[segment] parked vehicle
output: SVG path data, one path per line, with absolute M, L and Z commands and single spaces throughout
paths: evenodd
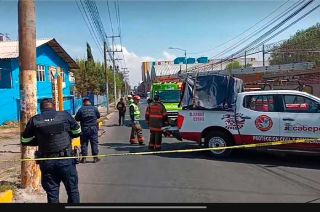
M 169 122 L 172 125 L 176 125 L 176 120 L 178 113 L 178 111 L 182 109 L 179 105 L 180 100 L 181 96 L 181 89 L 182 83 L 180 82 L 157 82 L 152 84 L 151 91 L 151 99 L 153 99 L 156 94 L 160 96 L 161 101 L 164 105 L 167 111 Z
M 178 139 L 182 139 L 194 141 L 207 147 L 220 147 L 247 144 L 282 140 L 285 141 L 305 138 L 308 139 L 318 139 L 320 136 L 320 100 L 319 98 L 305 92 L 290 90 L 275 90 L 244 92 L 233 92 L 227 102 L 227 106 L 222 106 L 220 102 L 221 98 L 213 94 L 205 100 L 196 92 L 201 90 L 201 79 L 197 79 L 198 82 L 194 88 L 184 96 L 184 100 L 189 95 L 188 99 L 184 105 L 183 110 L 179 111 L 176 128 L 172 127 L 166 131 L 171 133 Z M 274 149 L 282 150 L 316 152 L 320 152 L 320 141 L 306 143 L 290 144 L 268 147 Z M 230 148 L 225 150 L 212 151 L 213 155 L 217 157 L 227 157 L 231 152 Z M 200 102 L 198 105 L 190 105 L 190 99 L 198 98 Z M 231 87 L 227 79 L 229 87 L 221 88 L 226 90 L 230 89 L 234 91 L 234 85 Z M 205 92 L 212 90 L 212 88 L 206 87 Z

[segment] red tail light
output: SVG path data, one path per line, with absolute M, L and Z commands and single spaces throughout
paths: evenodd
M 184 117 L 183 116 L 179 114 L 177 118 L 177 126 L 180 130 L 182 126 L 184 121 Z

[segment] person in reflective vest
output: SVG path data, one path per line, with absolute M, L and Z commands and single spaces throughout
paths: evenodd
M 80 137 L 81 128 L 74 118 L 67 112 L 63 111 L 56 111 L 51 100 L 45 99 L 40 104 L 41 113 L 32 117 L 28 122 L 22 135 L 21 144 L 25 146 L 37 146 L 38 148 L 35 155 L 36 158 L 51 158 L 68 157 L 73 156 L 72 149 L 72 138 Z M 44 190 L 46 191 L 48 203 L 59 203 L 59 194 L 61 181 L 65 186 L 68 197 L 68 203 L 79 203 L 80 199 L 78 187 L 78 177 L 75 159 L 61 159 L 57 160 L 42 160 L 36 163 L 40 165 L 41 175 L 41 183 Z
M 140 109 L 138 105 L 140 100 L 140 96 L 135 95 L 133 98 L 134 102 L 132 102 L 129 106 L 130 116 L 132 124 L 132 126 L 130 138 L 130 143 L 133 144 L 137 144 L 144 145 L 144 138 L 142 132 L 142 128 L 139 122 L 141 118 Z
M 162 136 L 162 132 L 161 128 L 168 125 L 168 119 L 167 112 L 163 104 L 161 103 L 159 95 L 155 95 L 155 96 L 152 103 L 150 103 L 146 110 L 145 116 L 145 120 L 150 130 L 150 134 L 149 149 L 152 150 L 157 150 L 155 151 L 161 150 Z
M 128 102 L 127 103 L 130 107 L 130 103 L 131 104 L 134 102 L 132 98 L 132 95 L 129 94 L 127 97 Z

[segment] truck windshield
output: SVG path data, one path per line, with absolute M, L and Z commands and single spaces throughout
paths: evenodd
M 160 96 L 161 101 L 165 103 L 175 103 L 180 102 L 180 90 L 161 90 L 155 93 Z

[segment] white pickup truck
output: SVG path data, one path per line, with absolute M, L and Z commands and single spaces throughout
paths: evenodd
M 179 111 L 177 123 L 178 131 L 172 131 L 176 138 L 194 141 L 207 147 L 218 147 L 283 140 L 284 141 L 305 138 L 320 138 L 320 100 L 319 98 L 304 92 L 289 90 L 270 90 L 268 91 L 262 91 L 244 92 L 238 93 L 234 108 L 228 111 L 220 110 L 195 110 L 197 109 Z M 320 152 L 320 142 L 315 141 L 311 143 L 288 144 L 271 147 L 284 150 L 291 150 Z M 230 154 L 231 150 L 211 151 L 217 157 L 224 157 Z

